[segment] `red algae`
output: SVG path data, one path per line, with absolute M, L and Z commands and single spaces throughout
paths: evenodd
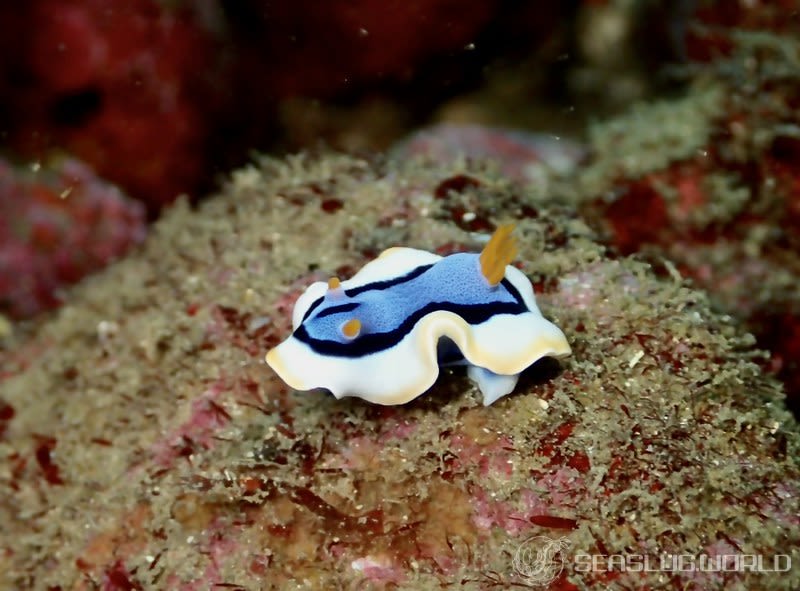
M 214 384 L 200 396 L 193 400 L 189 418 L 152 447 L 153 463 L 160 468 L 170 467 L 178 457 L 188 457 L 210 447 L 214 444 L 213 435 L 231 420 L 230 414 L 218 403 L 214 399 L 227 389 L 227 384 L 223 383 Z
M 0 440 L 1 440 L 7 427 L 7 425 L 13 418 L 15 414 L 13 406 L 0 399 Z
M 56 485 L 65 484 L 60 474 L 60 468 L 53 462 L 52 453 L 58 441 L 52 437 L 34 436 L 37 439 L 35 453 L 35 457 L 45 479 L 49 484 Z

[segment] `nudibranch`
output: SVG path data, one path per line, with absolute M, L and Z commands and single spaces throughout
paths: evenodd
M 520 372 L 544 356 L 563 357 L 572 352 L 563 332 L 540 314 L 530 281 L 521 271 L 510 265 L 517 253 L 512 224 L 499 227 L 481 253 L 458 253 L 443 257 L 429 252 L 405 247 L 389 248 L 346 281 L 313 282 L 296 302 L 293 312 L 293 334 L 266 354 L 266 361 L 290 387 L 299 390 L 325 388 L 338 398 L 356 396 L 373 403 L 389 405 L 406 403 L 428 390 L 437 379 L 440 365 L 466 364 L 468 375 L 480 388 L 486 406 L 514 390 Z

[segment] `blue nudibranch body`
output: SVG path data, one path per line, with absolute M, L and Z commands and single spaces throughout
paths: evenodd
M 327 388 L 338 398 L 354 395 L 374 403 L 388 405 L 407 403 L 429 389 L 438 377 L 440 364 L 467 364 L 469 376 L 481 389 L 485 406 L 513 391 L 520 372 L 544 356 L 562 357 L 572 353 L 563 332 L 540 314 L 529 279 L 519 270 L 509 265 L 517 253 L 510 224 L 499 228 L 481 253 L 459 253 L 443 257 L 426 251 L 402 247 L 389 248 L 347 281 L 314 282 L 299 298 L 293 310 L 293 334 L 267 354 L 266 361 L 291 387 L 300 390 Z

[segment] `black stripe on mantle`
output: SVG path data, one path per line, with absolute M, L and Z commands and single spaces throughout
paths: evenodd
M 433 267 L 435 263 L 422 265 L 403 275 L 394 279 L 377 281 L 360 286 L 345 290 L 344 295 L 351 298 L 367 291 L 376 290 L 384 290 L 392 287 L 412 280 L 418 277 Z M 321 305 L 324 300 L 324 296 L 317 298 L 304 315 L 301 323 L 305 321 L 317 307 Z M 324 316 L 335 313 L 335 312 L 324 311 L 319 316 Z M 342 307 L 351 305 L 349 304 L 343 304 Z M 355 305 L 350 309 L 355 309 Z
M 478 325 L 499 314 L 522 314 L 529 311 L 517 289 L 505 277 L 499 285 L 503 286 L 515 300 L 514 302 L 490 302 L 479 304 L 458 304 L 450 302 L 431 302 L 420 308 L 403 320 L 401 324 L 389 331 L 381 333 L 363 333 L 350 342 L 342 342 L 312 338 L 302 324 L 294 332 L 293 336 L 310 347 L 316 353 L 328 356 L 350 358 L 357 358 L 380 352 L 395 346 L 407 336 L 421 319 L 434 311 L 448 311 L 458 315 L 471 325 Z M 390 281 L 384 281 L 367 284 L 346 292 L 349 296 L 353 290 L 362 293 L 371 289 L 383 289 L 417 277 L 433 265 L 427 265 L 418 268 L 407 275 Z M 314 308 L 323 301 L 321 297 L 311 307 L 304 317 L 304 322 Z

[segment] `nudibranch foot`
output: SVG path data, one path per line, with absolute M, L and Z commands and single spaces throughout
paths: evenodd
M 440 363 L 465 363 L 470 376 L 480 387 L 487 405 L 514 390 L 519 373 L 544 356 L 563 357 L 572 353 L 563 332 L 540 314 L 529 278 L 509 264 L 517 249 L 509 226 L 501 226 L 481 253 L 458 253 L 445 257 L 413 248 L 395 247 L 387 250 L 348 280 L 313 283 L 298 299 L 293 312 L 293 334 L 267 354 L 266 361 L 290 387 L 300 390 L 326 388 L 337 397 L 356 396 L 377 404 L 389 405 L 406 403 L 429 389 L 438 377 Z
M 508 375 L 497 374 L 485 368 L 477 366 L 471 365 L 467 369 L 468 377 L 477 384 L 483 396 L 483 406 L 489 406 L 499 399 L 511 393 L 514 389 L 517 383 L 519 374 Z

